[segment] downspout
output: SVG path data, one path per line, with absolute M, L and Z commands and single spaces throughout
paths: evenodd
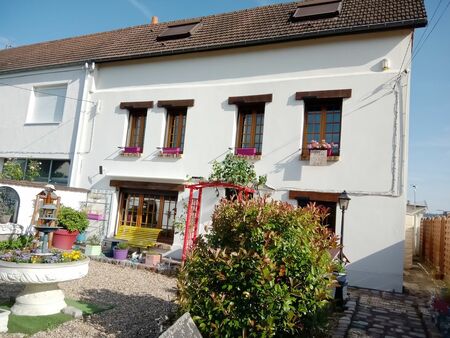
M 81 105 L 79 115 L 78 125 L 77 132 L 75 136 L 75 146 L 73 156 L 73 161 L 71 173 L 70 178 L 70 187 L 78 187 L 80 179 L 79 178 L 81 170 L 82 164 L 80 149 L 83 142 L 85 118 L 89 105 L 93 104 L 88 100 L 90 85 L 92 84 L 91 77 L 91 69 L 96 66 L 93 62 L 90 64 L 86 62 L 84 66 L 85 71 L 83 89 L 81 100 Z

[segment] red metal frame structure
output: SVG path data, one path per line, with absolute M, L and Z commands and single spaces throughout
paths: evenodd
M 236 189 L 238 192 L 237 198 L 241 200 L 243 192 L 247 196 L 254 193 L 256 191 L 250 188 L 229 183 L 215 181 L 217 182 L 200 182 L 198 183 L 185 185 L 185 188 L 190 189 L 189 200 L 187 207 L 186 225 L 185 229 L 183 250 L 182 255 L 182 261 L 184 262 L 189 251 L 192 249 L 198 234 L 198 227 L 200 215 L 203 188 L 219 188 L 217 187 Z M 194 192 L 198 191 L 197 197 L 194 197 Z

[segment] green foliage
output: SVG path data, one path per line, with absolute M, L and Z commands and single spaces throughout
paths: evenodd
M 99 246 L 101 245 L 101 241 L 100 237 L 96 234 L 93 235 L 87 239 L 86 244 L 93 246 Z
M 265 199 L 240 200 L 230 201 L 222 200 L 215 210 L 212 221 L 212 232 L 205 238 L 199 238 L 193 251 L 182 268 L 178 279 L 180 312 L 189 311 L 204 337 L 313 337 L 321 335 L 325 324 L 332 282 L 332 274 L 333 264 L 328 249 L 336 246 L 336 240 L 319 222 L 322 215 L 318 214 L 317 210 L 296 208 L 287 203 L 272 201 Z
M 40 175 L 41 166 L 41 162 L 34 160 L 29 160 L 27 164 L 26 179 L 32 181 L 37 177 Z
M 228 153 L 223 161 L 221 162 L 214 161 L 209 179 L 211 181 L 219 181 L 245 186 L 250 186 L 257 187 L 266 183 L 267 179 L 266 176 L 257 176 L 254 165 L 243 157 Z
M 82 232 L 88 227 L 89 223 L 86 212 L 82 211 L 78 211 L 70 207 L 62 206 L 61 207 L 57 216 L 58 220 L 58 224 L 67 230 L 71 232 L 77 231 Z
M 14 213 L 14 202 L 10 200 L 5 192 L 0 192 L 0 215 L 10 215 Z
M 34 160 L 28 160 L 27 165 L 27 170 L 25 174 L 20 163 L 17 159 L 11 159 L 4 163 L 3 167 L 3 171 L 0 175 L 0 178 L 14 180 L 22 180 L 24 179 L 32 181 L 40 175 L 41 167 L 41 162 Z
M 33 240 L 33 236 L 24 235 L 20 235 L 17 239 L 13 239 L 5 241 L 0 242 L 0 251 L 7 250 L 22 250 L 30 247 L 32 243 Z
M 122 250 L 128 249 L 129 247 L 129 246 L 127 242 L 120 242 L 120 244 L 119 242 L 115 248 Z
M 14 180 L 22 180 L 24 177 L 24 173 L 21 164 L 15 159 L 10 159 L 3 164 L 3 170 L 1 174 L 0 173 L 0 178 Z

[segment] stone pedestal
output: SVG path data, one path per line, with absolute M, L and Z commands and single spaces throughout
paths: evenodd
M 52 283 L 48 284 L 27 284 L 24 290 L 17 296 L 15 304 L 11 309 L 11 312 L 16 315 L 25 316 L 32 316 L 49 315 L 58 313 L 67 306 L 64 300 L 64 295 L 63 291 L 59 289 L 57 283 Z
M 4 309 L 0 309 L 0 333 L 9 331 L 8 330 L 7 326 L 8 322 L 10 313 L 10 311 Z
M 17 296 L 16 301 L 11 310 L 13 314 L 25 316 L 39 316 L 59 313 L 66 305 L 63 291 L 59 289 L 57 282 L 63 282 L 78 279 L 88 275 L 89 259 L 87 258 L 81 261 L 77 261 L 66 263 L 42 264 L 16 263 L 0 261 L 0 281 L 21 284 L 25 284 L 25 289 Z

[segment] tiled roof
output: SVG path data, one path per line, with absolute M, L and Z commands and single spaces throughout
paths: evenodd
M 97 62 L 165 55 L 278 42 L 341 34 L 348 34 L 408 27 L 412 28 L 425 26 L 427 21 L 423 0 L 343 0 L 341 13 L 336 17 L 294 22 L 289 19 L 298 6 L 299 2 L 284 3 L 198 18 L 195 20 L 201 20 L 201 25 L 191 37 L 175 40 L 157 41 L 157 36 L 165 30 L 168 26 L 185 22 L 192 22 L 192 19 L 161 23 L 154 25 L 148 24 L 112 31 L 23 46 L 0 51 L 0 73 L 5 72 L 83 63 L 90 60 Z

